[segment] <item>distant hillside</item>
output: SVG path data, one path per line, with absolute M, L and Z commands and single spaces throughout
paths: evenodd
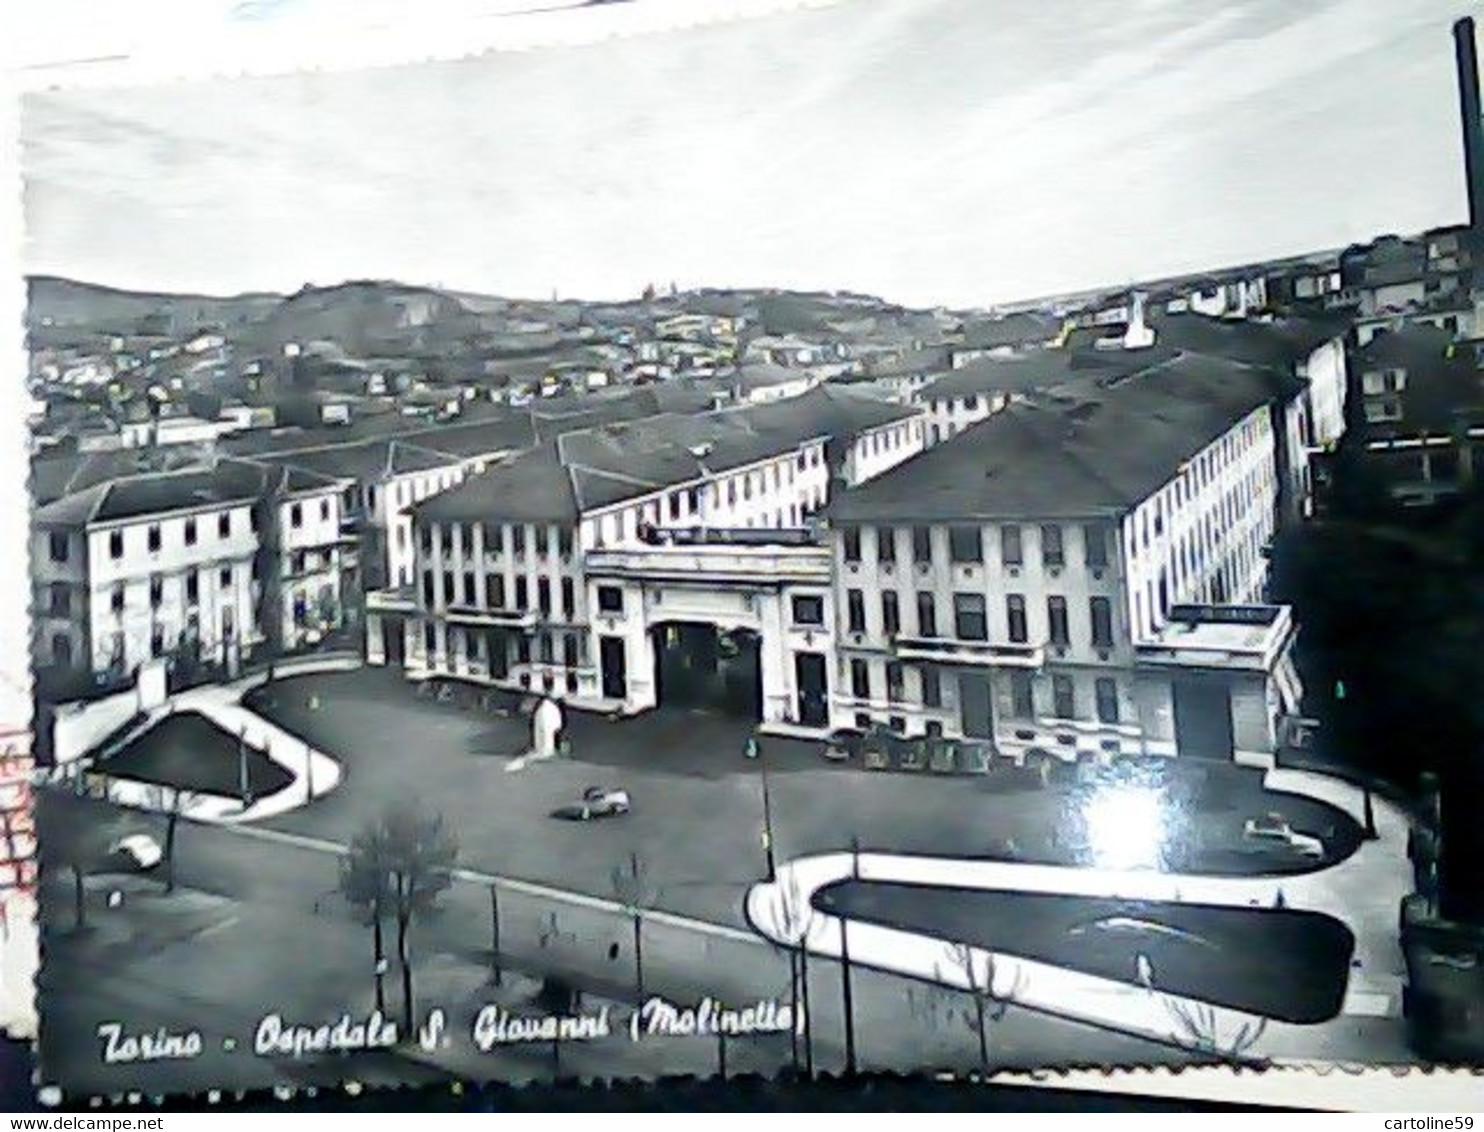
M 179 334 L 208 325 L 236 326 L 259 319 L 282 301 L 282 296 L 262 292 L 228 297 L 181 294 L 133 292 L 90 283 L 49 276 L 31 276 L 28 281 L 28 326 L 33 327 L 82 327 L 103 332 L 134 333 L 154 332 Z

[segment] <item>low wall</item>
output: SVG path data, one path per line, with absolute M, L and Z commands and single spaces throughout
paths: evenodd
M 54 762 L 59 765 L 76 760 L 87 753 L 141 711 L 139 691 L 136 687 L 98 700 L 59 705 L 53 713 L 51 742 Z

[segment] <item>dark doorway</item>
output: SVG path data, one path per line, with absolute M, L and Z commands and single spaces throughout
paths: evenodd
M 745 718 L 761 719 L 760 647 L 757 633 L 746 630 L 723 632 L 707 623 L 673 622 L 657 625 L 652 630 L 658 703 L 662 705 L 718 710 Z
M 623 638 L 612 636 L 600 636 L 599 641 L 599 650 L 602 694 L 605 699 L 622 700 L 627 697 L 627 669 L 625 644 Z
M 974 672 L 964 672 L 959 675 L 959 693 L 962 727 L 966 737 L 989 740 L 994 738 L 994 727 L 991 689 L 987 676 Z
M 383 622 L 383 637 L 385 662 L 387 666 L 401 667 L 404 661 L 404 624 L 400 618 L 385 618 Z
M 1218 677 L 1190 677 L 1175 681 L 1172 687 L 1177 754 L 1181 756 L 1230 762 L 1234 753 L 1234 739 L 1228 685 Z
M 800 652 L 795 654 L 795 676 L 798 702 L 797 707 L 799 722 L 805 726 L 822 727 L 828 724 L 828 696 L 826 659 L 823 654 L 811 652 Z
M 508 675 L 508 657 L 509 649 L 507 633 L 502 629 L 487 630 L 485 641 L 488 661 L 489 675 L 495 679 L 505 679 Z

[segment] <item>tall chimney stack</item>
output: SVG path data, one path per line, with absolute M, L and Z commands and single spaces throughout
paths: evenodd
M 1462 128 L 1470 230 L 1476 245 L 1484 228 L 1484 117 L 1481 113 L 1480 88 L 1474 21 L 1471 17 L 1463 17 L 1453 24 Z

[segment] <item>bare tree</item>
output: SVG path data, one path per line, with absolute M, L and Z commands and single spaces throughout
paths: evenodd
M 647 869 L 636 853 L 631 853 L 626 867 L 617 867 L 612 870 L 610 881 L 615 898 L 630 917 L 634 952 L 636 997 L 641 1001 L 645 998 L 643 958 L 643 914 L 652 897 Z
M 164 816 L 165 832 L 162 860 L 165 893 L 173 892 L 175 885 L 175 853 L 179 820 L 199 803 L 200 797 L 197 793 L 167 784 L 151 784 L 147 790 L 146 801 L 148 807 Z
M 423 813 L 410 804 L 394 804 L 377 823 L 362 833 L 353 843 L 342 870 L 341 889 L 349 900 L 371 912 L 373 929 L 379 931 L 381 913 L 389 908 L 396 920 L 398 962 L 401 974 L 404 1029 L 411 1034 L 415 1015 L 410 950 L 410 929 L 415 918 L 431 910 L 439 894 L 451 885 L 450 871 L 458 859 L 457 841 L 445 830 L 442 816 Z
M 803 1028 L 803 1065 L 808 1075 L 813 1076 L 812 1023 L 810 1015 L 808 973 L 809 943 L 818 925 L 818 916 L 794 873 L 789 869 L 774 885 L 772 899 L 767 910 L 775 937 L 783 946 L 789 959 L 791 1015 L 795 1023 L 790 1029 L 792 1066 L 796 1072 L 800 1067 L 800 1029 L 798 1022 L 802 1008 Z
M 1216 1007 L 1171 995 L 1162 995 L 1165 1007 L 1176 1026 L 1175 1040 L 1183 1047 L 1199 1054 L 1227 1061 L 1241 1061 L 1266 1031 L 1267 1019 L 1260 1017 L 1246 1017 L 1234 1027 L 1222 1027 Z
M 965 992 L 971 999 L 971 1010 L 963 1015 L 977 1036 L 980 1071 L 987 1076 L 990 1071 L 988 1030 L 991 1024 L 1002 1021 L 1011 1004 L 1023 995 L 1027 981 L 1019 964 L 1009 969 L 1008 979 L 1000 979 L 1001 967 L 995 953 L 964 943 L 949 943 L 946 947 L 947 958 L 955 971 L 963 978 Z

